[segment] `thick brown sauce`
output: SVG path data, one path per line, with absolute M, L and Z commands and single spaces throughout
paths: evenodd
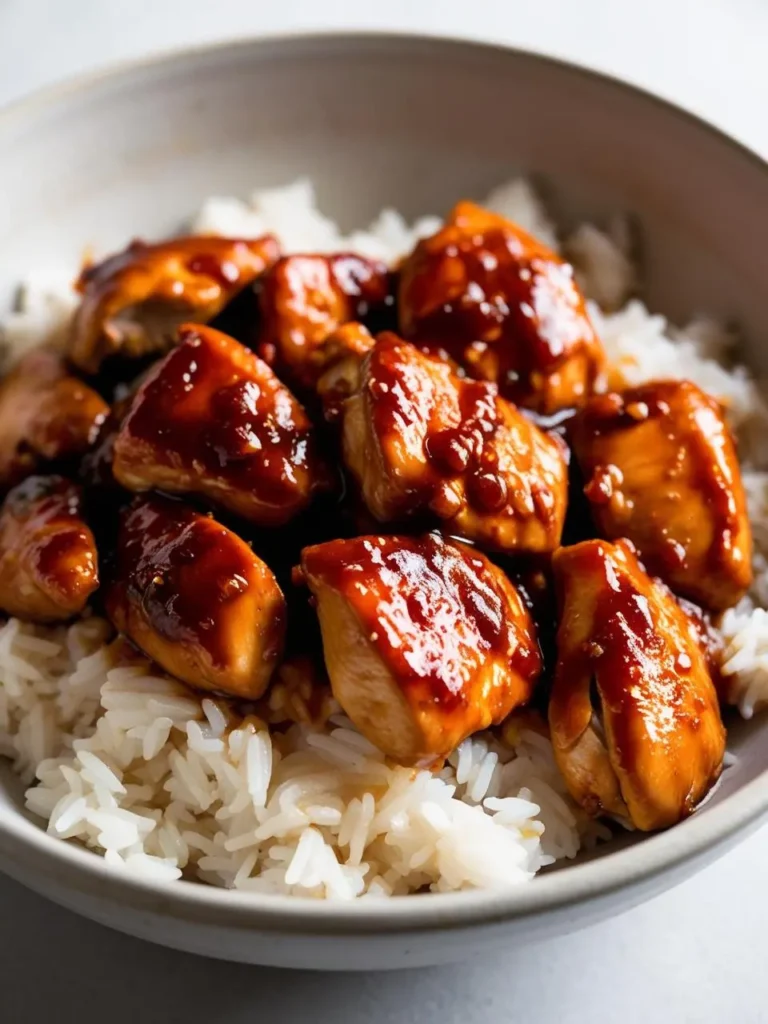
M 214 666 L 225 667 L 232 662 L 233 652 L 221 644 L 232 636 L 223 626 L 229 608 L 252 587 L 258 586 L 262 578 L 261 566 L 247 544 L 212 518 L 170 499 L 153 498 L 148 500 L 138 499 L 122 516 L 115 577 L 119 584 L 108 595 L 107 606 L 112 612 L 125 600 L 140 608 L 147 622 L 166 640 L 199 646 L 209 653 Z M 282 627 L 275 626 L 275 633 L 280 635 Z
M 383 440 L 394 438 L 416 461 L 426 456 L 428 467 L 418 485 L 421 500 L 441 519 L 450 520 L 459 512 L 465 502 L 478 513 L 491 515 L 507 509 L 510 515 L 526 518 L 535 514 L 544 522 L 551 522 L 556 512 L 550 492 L 536 480 L 531 480 L 530 497 L 509 489 L 510 473 L 500 463 L 499 432 L 506 425 L 496 385 L 489 382 L 455 378 L 447 365 L 425 359 L 425 367 L 413 362 L 403 351 L 411 347 L 395 335 L 385 333 L 378 337 L 376 346 L 368 358 L 368 392 L 375 436 Z M 445 482 L 461 478 L 464 485 L 463 498 L 443 487 Z
M 414 687 L 446 712 L 457 711 L 467 703 L 468 686 L 484 662 L 498 658 L 524 679 L 532 679 L 541 671 L 541 653 L 520 599 L 513 609 L 510 595 L 495 578 L 497 572 L 483 556 L 466 547 L 448 544 L 436 533 L 420 538 L 371 536 L 330 543 L 305 550 L 303 557 L 305 570 L 342 594 L 347 594 L 368 636 L 404 687 Z M 520 613 L 531 631 L 520 629 Z
M 307 485 L 306 474 L 319 474 L 319 458 L 311 424 L 300 405 L 263 362 L 231 339 L 208 328 L 189 325 L 180 330 L 182 340 L 140 390 L 139 396 L 123 426 L 128 437 L 152 446 L 154 457 L 171 468 L 178 465 L 203 477 L 213 477 L 231 490 L 250 491 L 262 502 L 277 508 L 294 505 Z
M 0 383 L 0 490 L 19 482 L 27 475 L 45 468 L 64 473 L 69 462 L 85 453 L 95 441 L 101 425 L 109 410 L 99 395 L 79 380 L 69 375 L 60 355 L 53 350 L 41 348 L 28 353 Z
M 498 382 L 504 396 L 524 404 L 539 391 L 536 375 L 549 375 L 581 349 L 599 359 L 600 347 L 586 311 L 584 300 L 574 282 L 572 267 L 516 226 L 467 203 L 461 203 L 439 234 L 420 242 L 402 267 L 399 299 L 402 334 L 431 351 L 452 358 L 472 376 Z
M 30 476 L 9 493 L 0 516 L 0 524 L 7 525 L 10 519 L 15 520 L 15 527 L 7 530 L 16 552 L 24 551 L 24 564 L 19 566 L 48 591 L 62 596 L 64 600 L 71 600 L 84 591 L 92 591 L 98 584 L 97 554 L 93 536 L 83 518 L 81 489 L 76 485 L 59 476 Z
M 431 471 L 425 474 L 422 486 L 425 492 L 436 490 L 444 479 L 467 477 L 467 499 L 480 510 L 495 511 L 506 501 L 506 481 L 496 472 L 498 458 L 491 444 L 500 426 L 496 404 L 497 390 L 494 384 L 476 381 L 453 381 L 448 366 L 435 364 L 428 373 L 420 374 L 401 355 L 404 345 L 394 334 L 379 335 L 376 347 L 370 356 L 368 389 L 371 396 L 374 431 L 378 438 L 398 437 L 407 446 L 412 435 L 415 448 L 412 454 L 417 458 L 425 454 Z M 449 508 L 444 517 L 449 518 L 459 509 Z M 417 424 L 422 425 L 411 433 L 406 429 Z M 443 427 L 444 422 L 455 421 L 455 426 Z
M 165 242 L 150 244 L 138 239 L 131 242 L 126 249 L 83 270 L 77 283 L 78 289 L 86 296 L 99 299 L 101 290 L 115 288 L 117 282 L 128 274 L 132 275 L 146 265 L 161 266 L 165 260 L 175 269 L 178 280 L 172 290 L 182 304 L 187 297 L 182 278 L 183 270 L 198 279 L 195 283 L 195 301 L 199 301 L 198 290 L 205 288 L 201 278 L 206 278 L 219 289 L 233 294 L 238 285 L 243 285 L 264 269 L 265 261 L 272 262 L 278 255 L 277 241 L 270 235 L 256 240 L 232 239 L 201 235 L 175 238 Z
M 677 447 L 676 460 L 666 471 L 665 500 L 683 500 L 674 490 L 676 478 L 690 474 L 695 491 L 703 496 L 715 522 L 712 543 L 707 553 L 708 571 L 714 574 L 729 570 L 734 562 L 742 563 L 745 559 L 742 548 L 746 512 L 743 500 L 737 502 L 736 495 L 742 493 L 738 462 L 731 436 L 718 402 L 687 381 L 655 381 L 625 391 L 593 397 L 578 417 L 575 428 L 586 438 L 585 447 L 588 451 L 589 436 L 598 439 L 619 432 L 629 432 L 653 419 L 669 423 L 665 438 Z M 672 536 L 660 517 L 655 517 L 661 544 L 641 553 L 652 570 L 663 577 L 680 569 L 689 570 L 687 538 Z M 621 489 L 623 477 L 621 466 L 605 464 L 594 469 L 584 491 L 591 503 L 598 506 L 608 501 L 615 486 Z M 623 527 L 633 541 L 631 522 Z M 685 418 L 680 430 L 680 411 Z
M 616 748 L 622 761 L 636 762 L 634 747 L 638 740 L 637 724 L 633 716 L 639 715 L 643 723 L 642 736 L 661 746 L 668 745 L 668 737 L 676 735 L 682 724 L 695 731 L 701 721 L 695 710 L 706 711 L 706 702 L 690 688 L 692 660 L 683 647 L 673 652 L 656 627 L 648 598 L 632 587 L 624 577 L 611 571 L 610 563 L 606 563 L 607 588 L 595 612 L 596 629 L 589 656 L 604 702 L 611 710 L 611 726 Z
M 560 662 L 557 702 L 561 703 L 569 686 L 594 678 L 600 700 L 595 710 L 611 735 L 614 765 L 630 775 L 637 800 L 654 801 L 654 787 L 663 803 L 679 788 L 675 766 L 690 774 L 699 796 L 708 787 L 708 779 L 697 774 L 708 752 L 715 756 L 716 733 L 711 716 L 719 717 L 717 703 L 705 665 L 705 658 L 689 619 L 666 588 L 645 577 L 626 541 L 615 545 L 594 540 L 562 552 L 557 572 L 566 588 L 578 588 L 583 580 L 591 627 L 588 642 Z M 680 814 L 690 813 L 696 804 L 691 792 L 680 791 Z M 565 732 L 580 734 L 582 726 L 573 721 Z M 702 750 L 695 736 L 706 726 Z M 560 645 L 568 650 L 568 636 L 560 634 Z M 710 766 L 716 778 L 720 765 L 713 762 Z M 574 592 L 569 600 L 579 600 Z
M 119 353 L 135 358 L 156 351 L 164 351 L 173 344 L 175 329 L 182 311 L 203 321 L 213 318 L 235 294 L 249 284 L 278 258 L 280 249 L 274 236 L 267 235 L 253 240 L 220 238 L 215 236 L 187 236 L 152 245 L 136 240 L 123 251 L 83 271 L 77 284 L 82 300 L 74 318 L 69 354 L 71 361 L 89 374 L 97 374 L 105 359 Z
M 370 320 L 374 325 L 391 317 L 393 298 L 390 291 L 392 278 L 384 263 L 347 253 L 329 255 L 294 255 L 280 259 L 263 278 L 260 290 L 262 333 L 259 355 L 301 387 L 313 388 L 326 363 L 324 344 L 330 333 L 345 322 Z

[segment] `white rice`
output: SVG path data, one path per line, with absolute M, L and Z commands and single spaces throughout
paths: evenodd
M 44 818 L 52 836 L 78 840 L 131 871 L 174 879 L 184 873 L 221 886 L 345 899 L 363 895 L 395 895 L 430 887 L 438 891 L 524 882 L 553 860 L 576 855 L 583 837 L 593 840 L 599 834 L 568 800 L 547 739 L 523 727 L 514 750 L 487 734 L 464 742 L 439 774 L 392 765 L 336 710 L 323 733 L 297 724 L 278 736 L 257 719 L 237 720 L 224 702 L 196 696 L 172 679 L 157 674 L 122 642 L 106 643 L 108 624 L 94 618 L 55 630 L 10 620 L 0 631 L 2 751 L 33 786 L 27 791 L 27 808 Z
M 226 702 L 197 695 L 156 670 L 119 641 L 110 642 L 110 626 L 93 617 L 66 628 L 35 627 L 12 619 L 0 627 L 0 751 L 28 784 L 26 806 L 45 821 L 52 836 L 79 841 L 126 870 L 154 878 L 194 877 L 219 886 L 337 899 L 380 898 L 420 891 L 513 885 L 530 880 L 541 868 L 611 834 L 604 826 L 588 820 L 567 795 L 546 736 L 522 723 L 509 743 L 488 732 L 466 739 L 438 773 L 393 766 L 335 709 L 322 732 L 297 723 L 277 732 L 256 718 L 240 718 Z M 608 355 L 632 384 L 659 377 L 688 377 L 723 400 L 748 462 L 745 479 L 756 542 L 756 583 L 750 595 L 722 618 L 726 649 L 722 667 L 730 698 L 747 718 L 768 700 L 768 613 L 759 605 L 768 603 L 768 475 L 759 437 L 768 419 L 764 402 L 746 370 L 732 365 L 734 338 L 718 324 L 703 319 L 677 330 L 633 297 L 637 287 L 627 224 L 617 219 L 605 232 L 583 224 L 561 247 L 574 262 Z M 192 230 L 246 236 L 275 231 L 287 251 L 356 251 L 394 262 L 441 222 L 429 216 L 409 226 L 397 212 L 385 209 L 367 230 L 346 237 L 317 210 L 311 183 L 304 181 L 256 194 L 247 202 L 232 198 L 208 199 L 193 223 Z M 63 336 L 75 299 L 61 275 L 39 276 L 24 287 L 19 311 L 6 319 L 1 334 L 10 360 L 43 339 Z M 492 192 L 485 203 L 557 247 L 555 227 L 527 181 L 516 180 Z
M 190 227 L 195 233 L 231 235 L 243 237 L 256 237 L 270 231 L 280 239 L 284 252 L 300 251 L 320 253 L 350 251 L 391 262 L 410 251 L 420 237 L 434 233 L 442 223 L 439 217 L 422 217 L 410 227 L 398 212 L 392 209 L 384 209 L 366 231 L 355 232 L 345 238 L 334 222 L 322 215 L 316 204 L 313 184 L 307 179 L 300 179 L 289 186 L 255 192 L 247 203 L 232 197 L 213 197 L 206 201 Z

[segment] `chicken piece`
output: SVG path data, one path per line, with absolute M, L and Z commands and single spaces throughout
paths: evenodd
M 498 397 L 495 384 L 458 378 L 444 362 L 423 354 L 392 334 L 381 334 L 374 348 L 357 366 L 357 381 L 352 394 L 342 405 L 344 460 L 359 484 L 368 510 L 382 523 L 420 514 L 440 520 L 442 532 L 466 537 L 480 545 L 507 552 L 547 553 L 559 545 L 567 503 L 566 449 L 561 440 L 538 429 L 514 405 Z
M 188 323 L 180 328 L 180 344 L 151 370 L 137 392 L 114 443 L 112 472 L 119 483 L 133 491 L 160 489 L 171 493 L 200 495 L 260 525 L 283 524 L 306 507 L 316 492 L 329 486 L 330 478 L 318 452 L 314 430 L 303 408 L 265 363 L 238 342 L 208 327 Z
M 400 327 L 404 336 L 429 351 L 450 357 L 472 377 L 498 383 L 502 396 L 545 414 L 584 403 L 604 362 L 603 350 L 588 317 L 584 299 L 574 281 L 572 266 L 513 223 L 468 201 L 457 204 L 443 228 L 435 236 L 421 240 L 402 266 L 399 294 Z
M 59 356 L 49 349 L 36 349 L 23 358 L 10 374 L 0 381 L 0 490 L 12 486 L 45 464 L 82 455 L 94 442 L 110 408 L 99 395 L 80 381 L 68 374 Z
M 629 537 L 649 571 L 663 578 L 677 592 L 713 609 L 724 609 L 738 602 L 751 583 L 752 538 L 736 450 L 718 403 L 689 381 L 658 381 L 624 391 L 593 397 L 570 425 L 572 444 L 586 483 L 585 490 L 597 528 L 607 538 Z
M 312 389 L 327 364 L 328 353 L 324 344 L 329 334 L 342 324 L 364 317 L 367 313 L 391 302 L 389 273 L 385 264 L 351 254 L 295 255 L 280 259 L 264 278 L 261 291 L 261 308 L 263 317 L 262 350 L 265 359 L 303 388 Z
M 165 670 L 191 686 L 253 700 L 263 694 L 282 655 L 286 624 L 285 599 L 271 571 L 238 536 L 208 516 L 198 513 L 181 503 L 166 498 L 137 499 L 122 515 L 114 579 L 107 590 L 106 609 L 113 624 Z
M 355 320 L 344 324 L 329 334 L 324 343 L 324 367 L 331 368 L 347 358 L 357 362 L 374 347 L 375 339 L 367 327 Z
M 204 322 L 213 318 L 233 296 L 266 270 L 280 256 L 277 240 L 269 234 L 254 240 L 232 239 L 210 236 L 188 236 L 152 245 L 135 240 L 124 251 L 84 270 L 77 284 L 82 300 L 74 318 L 69 354 L 71 361 L 86 373 L 96 373 L 105 357 L 119 352 L 133 359 L 154 352 L 164 352 L 171 346 L 180 322 L 189 318 Z
M 329 335 L 324 344 L 324 369 L 316 384 L 316 391 L 321 400 L 324 417 L 328 422 L 333 423 L 339 420 L 343 412 L 343 403 L 358 386 L 359 382 L 360 367 L 363 357 L 375 346 L 375 339 L 364 325 L 354 321 L 343 325 Z
M 30 476 L 9 492 L 0 510 L 0 610 L 9 615 L 40 623 L 65 621 L 81 613 L 99 584 L 97 551 L 92 533 L 82 516 L 82 495 L 80 487 L 59 476 Z
M 548 710 L 555 758 L 572 797 L 592 815 L 604 813 L 630 819 L 636 827 L 646 831 L 670 826 L 692 812 L 720 775 L 725 746 L 725 733 L 707 661 L 688 618 L 665 586 L 647 576 L 628 542 L 589 541 L 556 552 L 553 562 L 561 614 L 558 636 L 558 662 Z
M 334 695 L 359 730 L 382 751 L 402 763 L 431 763 L 448 755 L 466 736 L 503 720 L 516 707 L 530 698 L 542 664 L 532 620 L 518 592 L 502 572 L 480 553 L 461 544 L 449 544 L 436 533 L 419 538 L 369 536 L 331 542 L 303 549 L 302 572 L 315 598 L 323 639 L 325 660 Z

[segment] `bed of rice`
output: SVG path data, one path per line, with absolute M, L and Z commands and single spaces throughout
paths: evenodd
M 541 730 L 524 717 L 501 735 L 482 734 L 465 741 L 438 774 L 390 765 L 335 707 L 322 730 L 298 723 L 275 731 L 254 715 L 244 718 L 226 702 L 197 695 L 161 673 L 112 636 L 108 623 L 90 617 L 68 627 L 42 628 L 12 620 L 0 624 L 0 749 L 28 785 L 25 803 L 55 837 L 83 842 L 126 870 L 161 878 L 188 877 L 239 889 L 339 899 L 384 897 L 419 891 L 514 885 L 531 880 L 541 868 L 611 834 L 605 826 L 589 822 L 569 799 L 554 764 L 550 742 Z M 485 202 L 568 254 L 591 301 L 591 313 L 608 354 L 630 383 L 661 377 L 688 377 L 724 401 L 740 443 L 756 545 L 754 590 L 721 621 L 726 643 L 723 665 L 731 700 L 747 718 L 768 701 L 768 606 L 768 453 L 760 449 L 768 414 L 754 382 L 732 359 L 736 339 L 718 324 L 701 318 L 681 329 L 650 313 L 638 298 L 629 227 L 620 218 L 603 230 L 585 224 L 562 242 L 542 205 L 525 180 L 515 180 L 494 191 Z M 310 182 L 302 182 L 258 193 L 247 202 L 225 197 L 207 200 L 194 223 L 193 230 L 246 236 L 274 230 L 286 251 L 332 251 L 344 248 L 394 261 L 440 222 L 429 216 L 409 227 L 395 211 L 385 210 L 368 229 L 345 238 L 316 208 Z M 31 345 L 62 335 L 76 301 L 65 278 L 27 281 L 16 312 L 7 317 L 0 332 L 6 366 Z

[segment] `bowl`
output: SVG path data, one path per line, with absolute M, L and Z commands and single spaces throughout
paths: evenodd
M 41 262 L 75 264 L 86 245 L 121 248 L 134 233 L 158 236 L 176 230 L 207 194 L 242 194 L 309 174 L 317 182 L 320 204 L 347 228 L 364 223 L 384 205 L 396 205 L 408 215 L 446 210 L 457 197 L 480 195 L 521 169 L 551 184 L 562 224 L 628 210 L 642 221 L 649 306 L 681 320 L 700 310 L 740 321 L 750 345 L 744 355 L 759 375 L 768 370 L 768 311 L 763 294 L 768 272 L 768 165 L 700 120 L 642 92 L 597 74 L 529 53 L 459 41 L 371 34 L 295 36 L 248 41 L 189 51 L 109 71 L 42 93 L 0 115 L 0 195 L 0 310 L 9 302 L 20 275 Z M 209 956 L 268 965 L 330 969 L 396 968 L 449 961 L 579 928 L 644 901 L 699 869 L 755 828 L 768 809 L 768 751 L 763 724 L 758 720 L 733 727 L 730 747 L 738 757 L 704 807 L 668 833 L 628 836 L 519 887 L 339 904 L 221 890 L 188 881 L 161 883 L 134 878 L 83 849 L 50 837 L 24 812 L 22 789 L 6 765 L 0 771 L 0 868 L 16 879 L 74 911 L 135 936 Z

